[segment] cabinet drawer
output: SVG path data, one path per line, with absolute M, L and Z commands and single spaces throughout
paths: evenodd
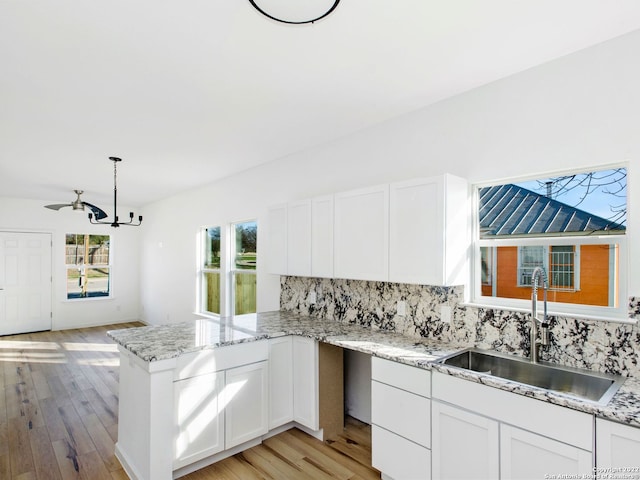
M 427 449 L 373 424 L 372 429 L 372 465 L 379 470 L 390 477 L 396 479 L 426 480 L 430 479 L 431 467 L 431 452 Z
M 425 397 L 431 397 L 430 371 L 402 364 L 400 363 L 376 357 L 372 357 L 372 379 Z
M 431 403 L 430 399 L 374 381 L 372 381 L 372 423 L 428 448 L 430 447 L 431 421 Z
M 260 340 L 262 341 L 249 342 L 203 350 L 183 355 L 178 358 L 174 372 L 174 381 L 210 373 L 218 371 L 267 360 L 268 358 L 268 340 Z

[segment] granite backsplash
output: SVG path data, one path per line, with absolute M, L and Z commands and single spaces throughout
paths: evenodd
M 529 354 L 530 348 L 529 336 L 530 314 L 486 308 L 477 308 L 463 305 L 463 286 L 441 287 L 367 281 L 281 276 L 280 309 L 286 311 L 293 311 L 308 316 L 367 326 L 373 329 L 393 331 L 409 336 L 430 338 L 463 343 L 472 346 L 525 356 Z M 554 316 L 550 319 L 550 345 L 543 349 L 543 359 L 564 365 L 626 376 L 640 376 L 640 325 L 628 324 Z M 640 318 L 640 298 L 632 296 L 629 300 L 629 318 Z M 451 306 L 452 323 L 441 322 L 441 305 Z M 400 299 L 406 302 L 406 315 L 397 315 L 397 303 Z M 310 292 L 315 292 L 315 304 L 309 301 Z

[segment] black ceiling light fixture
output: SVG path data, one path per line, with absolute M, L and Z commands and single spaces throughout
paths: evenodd
M 249 0 L 253 7 L 266 17 L 278 22 L 297 25 L 313 23 L 327 17 L 330 13 L 334 11 L 340 2 L 339 0 Z
M 114 202 L 113 221 L 103 220 L 96 215 L 95 220 L 92 213 L 88 214 L 89 221 L 93 224 L 108 224 L 111 226 L 116 228 L 122 225 L 137 226 L 141 225 L 143 218 L 142 216 L 138 216 L 138 222 L 134 224 L 134 213 L 130 211 L 129 216 L 130 220 L 127 222 L 119 222 L 117 214 L 117 163 L 122 161 L 122 159 L 117 157 L 108 157 L 114 163 Z

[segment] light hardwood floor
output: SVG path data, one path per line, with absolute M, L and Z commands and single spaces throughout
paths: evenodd
M 127 479 L 113 452 L 117 434 L 119 356 L 115 345 L 106 335 L 107 330 L 134 326 L 138 324 L 121 324 L 110 326 L 0 337 L 0 479 L 12 480 L 99 479 Z M 189 479 L 249 480 L 254 479 L 380 479 L 380 473 L 371 467 L 371 441 L 370 426 L 349 418 L 344 433 L 332 441 L 321 442 L 295 429 L 290 430 L 266 440 L 263 444 L 182 478 Z

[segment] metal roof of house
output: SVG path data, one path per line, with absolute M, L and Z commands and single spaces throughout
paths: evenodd
M 479 213 L 482 236 L 541 234 L 555 234 L 615 230 L 625 230 L 626 227 L 526 189 L 513 184 L 507 184 L 482 188 L 479 193 L 480 197 Z

